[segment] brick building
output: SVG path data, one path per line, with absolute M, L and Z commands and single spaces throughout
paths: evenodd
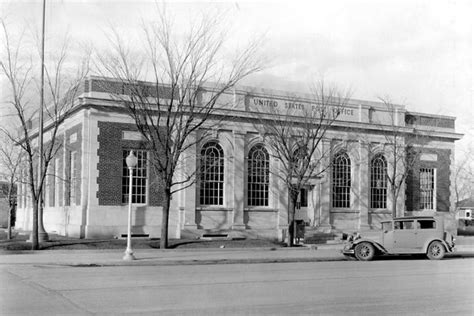
M 408 177 L 397 204 L 398 215 L 437 215 L 449 218 L 455 206 L 451 190 L 453 181 L 454 142 L 462 137 L 455 132 L 455 117 L 410 112 L 398 104 L 391 112 L 381 103 L 356 100 L 351 100 L 327 133 L 322 145 L 331 152 L 332 167 L 302 190 L 301 205 L 296 215 L 310 226 L 323 230 L 354 230 L 378 227 L 381 220 L 391 217 L 391 199 L 383 172 L 389 168 L 390 152 L 384 152 L 387 129 L 392 122 L 409 138 L 415 129 L 429 134 L 429 138 Z M 138 160 L 133 192 L 132 233 L 160 236 L 162 194 L 160 182 L 147 162 L 147 151 L 133 121 L 100 82 L 114 80 L 92 77 L 84 82 L 83 92 L 78 98 L 74 114 L 65 121 L 59 137 L 63 145 L 49 170 L 45 197 L 44 224 L 46 231 L 65 235 L 91 238 L 116 236 L 125 233 L 127 224 L 128 174 L 124 159 L 131 149 L 135 150 Z M 265 111 L 265 106 L 284 107 L 289 102 L 297 102 L 302 107 L 311 106 L 311 97 L 303 94 L 289 98 L 288 94 L 275 91 L 241 88 L 222 96 L 228 106 L 226 117 L 233 117 L 213 130 L 212 135 L 189 150 L 195 158 L 186 162 L 188 168 L 196 168 L 196 162 L 204 155 L 211 155 L 218 166 L 215 181 L 211 187 L 197 183 L 177 193 L 171 201 L 169 234 L 170 238 L 213 232 L 232 231 L 244 236 L 281 238 L 288 226 L 288 193 L 283 182 L 272 173 L 277 163 L 270 154 L 256 128 L 255 112 Z M 31 226 L 31 206 L 25 186 L 20 186 L 16 227 L 28 230 Z M 251 180 L 248 174 L 252 159 L 258 159 L 269 176 Z M 334 179 L 340 176 L 338 172 L 345 172 L 349 185 L 342 189 Z M 337 191 L 348 194 L 333 194 Z

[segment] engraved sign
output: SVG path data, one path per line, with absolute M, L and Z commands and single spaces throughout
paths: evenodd
M 143 140 L 142 134 L 140 132 L 134 131 L 123 131 L 122 134 L 122 139 L 125 140 L 139 141 Z
M 252 97 L 250 101 L 250 110 L 260 112 L 277 113 L 281 114 L 298 115 L 306 116 L 311 113 L 312 115 L 326 111 L 330 111 L 328 113 L 342 117 L 350 118 L 354 119 L 356 114 L 356 109 L 349 107 L 342 107 L 331 105 L 324 107 L 321 105 L 314 103 L 307 102 L 293 101 L 278 99 L 263 98 L 257 97 Z

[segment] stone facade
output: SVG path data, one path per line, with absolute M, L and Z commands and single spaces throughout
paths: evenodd
M 328 162 L 337 153 L 343 151 L 349 159 L 351 183 L 349 207 L 333 207 L 331 168 L 306 186 L 307 203 L 295 214 L 310 226 L 324 231 L 369 229 L 379 227 L 380 221 L 391 217 L 392 203 L 397 203 L 398 216 L 409 214 L 424 214 L 448 216 L 453 211 L 452 178 L 454 142 L 462 136 L 454 132 L 454 118 L 409 112 L 402 106 L 397 106 L 391 113 L 380 103 L 351 100 L 326 135 L 321 145 L 320 152 L 331 152 Z M 108 86 L 125 93 L 127 89 L 116 82 L 108 85 L 100 84 L 101 78 L 91 78 L 85 82 L 77 111 L 66 120 L 58 136 L 62 145 L 50 169 L 46 191 L 44 222 L 46 230 L 65 235 L 90 238 L 119 236 L 126 233 L 128 204 L 122 202 L 123 188 L 123 150 L 148 150 L 132 120 L 118 103 L 114 102 L 104 87 Z M 171 204 L 169 232 L 170 239 L 222 232 L 251 237 L 282 239 L 288 226 L 288 192 L 283 181 L 274 172 L 279 162 L 274 159 L 269 160 L 268 202 L 266 206 L 248 206 L 248 154 L 255 145 L 265 146 L 265 141 L 256 128 L 255 112 L 262 113 L 268 108 L 294 108 L 298 120 L 298 109 L 311 105 L 311 96 L 303 95 L 289 98 L 285 93 L 242 88 L 223 95 L 219 101 L 228 106 L 223 125 L 210 121 L 202 129 L 213 130 L 202 139 L 200 130 L 190 137 L 201 140 L 189 149 L 182 158 L 182 170 L 192 172 L 199 168 L 202 147 L 209 142 L 219 144 L 223 154 L 223 202 L 219 205 L 200 205 L 200 181 L 174 194 Z M 414 128 L 429 131 L 428 144 L 421 147 L 421 153 L 408 176 L 400 197 L 396 202 L 389 195 L 384 208 L 371 208 L 371 159 L 378 153 L 390 161 L 392 157 L 382 128 L 392 124 L 409 135 Z M 146 203 L 134 204 L 132 218 L 132 233 L 159 237 L 161 224 L 162 184 L 148 165 L 146 180 Z M 420 183 L 419 174 L 420 169 L 436 169 L 436 210 L 419 210 Z M 28 230 L 31 226 L 31 204 L 28 200 L 26 187 L 21 185 L 17 219 L 17 228 Z M 204 92 L 200 97 L 207 98 Z

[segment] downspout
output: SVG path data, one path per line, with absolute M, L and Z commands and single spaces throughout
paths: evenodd
M 87 109 L 83 126 L 83 134 L 82 163 L 82 175 L 88 175 L 81 178 L 84 179 L 82 187 L 83 189 L 81 193 L 82 216 L 80 234 L 80 238 L 86 238 L 86 227 L 88 223 L 89 219 L 90 199 L 90 193 L 91 165 L 92 148 L 91 141 L 91 134 L 90 109 Z M 86 141 L 88 142 L 86 146 Z

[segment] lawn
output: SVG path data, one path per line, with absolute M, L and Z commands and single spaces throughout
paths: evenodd
M 284 247 L 286 244 L 280 242 L 260 239 L 243 239 L 229 240 L 225 239 L 215 240 L 205 240 L 199 239 L 189 240 L 179 239 L 171 239 L 169 242 L 169 248 L 174 249 L 219 248 L 257 248 L 262 247 L 273 248 Z M 50 234 L 50 240 L 45 242 L 40 243 L 40 249 L 48 250 L 87 249 L 126 249 L 126 239 L 83 239 L 73 238 Z M 15 233 L 13 240 L 7 240 L 5 231 L 0 229 L 0 250 L 5 251 L 14 251 L 31 250 L 31 243 L 27 241 L 29 235 Z M 139 238 L 131 240 L 133 249 L 160 249 L 160 239 Z

